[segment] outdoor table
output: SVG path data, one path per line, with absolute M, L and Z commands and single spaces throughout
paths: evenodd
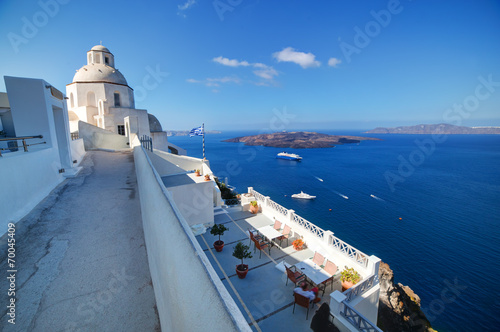
M 257 231 L 265 237 L 270 241 L 273 241 L 274 239 L 279 237 L 283 235 L 278 231 L 273 228 L 273 226 L 268 225 L 257 229 Z
M 318 285 L 328 279 L 332 276 L 319 266 L 317 264 L 313 263 L 311 259 L 306 260 L 295 264 L 296 269 L 302 273 L 316 285 Z

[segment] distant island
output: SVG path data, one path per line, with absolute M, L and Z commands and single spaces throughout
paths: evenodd
M 405 126 L 390 128 L 378 127 L 372 130 L 364 132 L 370 134 L 500 134 L 500 127 L 472 127 L 458 126 L 447 124 L 419 124 L 421 125 L 409 126 Z
M 181 131 L 169 130 L 171 131 L 167 131 L 167 136 L 188 136 L 190 131 L 189 130 Z M 222 131 L 211 130 L 207 130 L 206 129 L 205 134 L 220 134 L 221 132 Z
M 354 143 L 358 143 L 363 140 L 381 140 L 376 138 L 353 136 L 346 136 L 330 135 L 313 132 L 277 132 L 277 133 L 238 137 L 224 140 L 223 142 L 243 142 L 247 145 L 252 146 L 260 146 L 286 148 L 304 149 L 305 148 L 330 148 L 336 145 Z

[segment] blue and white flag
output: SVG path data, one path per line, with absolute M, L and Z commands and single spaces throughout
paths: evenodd
M 194 128 L 190 131 L 189 135 L 190 137 L 197 136 L 203 136 L 203 129 L 201 125 L 200 127 Z

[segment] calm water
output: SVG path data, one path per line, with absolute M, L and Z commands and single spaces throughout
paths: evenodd
M 336 236 L 368 254 L 377 255 L 395 271 L 395 281 L 409 286 L 421 297 L 423 309 L 435 329 L 442 331 L 498 331 L 500 308 L 499 294 L 500 254 L 500 136 L 476 135 L 450 135 L 428 155 L 420 153 L 414 140 L 431 140 L 431 135 L 371 135 L 384 141 L 368 141 L 326 149 L 286 149 L 304 157 L 300 163 L 275 159 L 275 155 L 285 149 L 242 146 L 238 143 L 222 143 L 222 139 L 252 134 L 257 132 L 224 133 L 206 136 L 206 155 L 215 174 L 223 177 L 228 176 L 230 184 L 237 187 L 238 192 L 246 192 L 248 186 L 252 186 L 258 191 L 321 227 L 333 231 Z M 202 157 L 201 137 L 169 137 L 170 141 L 188 150 L 189 156 Z M 290 196 L 301 191 L 318 196 L 314 201 L 292 200 Z M 399 177 L 391 189 L 386 178 L 387 172 Z M 403 160 L 410 160 L 419 165 L 412 170 Z M 358 132 L 340 132 L 336 134 L 365 135 Z

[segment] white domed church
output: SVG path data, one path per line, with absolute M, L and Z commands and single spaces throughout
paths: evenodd
M 121 139 L 126 147 L 135 134 L 140 137 L 146 135 L 153 138 L 153 148 L 175 153 L 185 154 L 184 150 L 168 142 L 167 135 L 162 129 L 161 125 L 154 115 L 148 114 L 147 110 L 135 108 L 134 91 L 128 84 L 124 76 L 115 66 L 114 56 L 104 45 L 96 45 L 87 52 L 87 64 L 77 70 L 72 82 L 66 86 L 66 95 L 68 99 L 68 106 L 70 129 L 72 133 L 78 132 L 91 147 L 98 147 L 95 142 L 91 144 L 92 136 L 85 137 L 84 132 L 93 136 L 98 134 L 119 145 Z M 94 129 L 79 122 L 87 123 L 101 129 Z M 110 135 L 112 132 L 115 136 Z

